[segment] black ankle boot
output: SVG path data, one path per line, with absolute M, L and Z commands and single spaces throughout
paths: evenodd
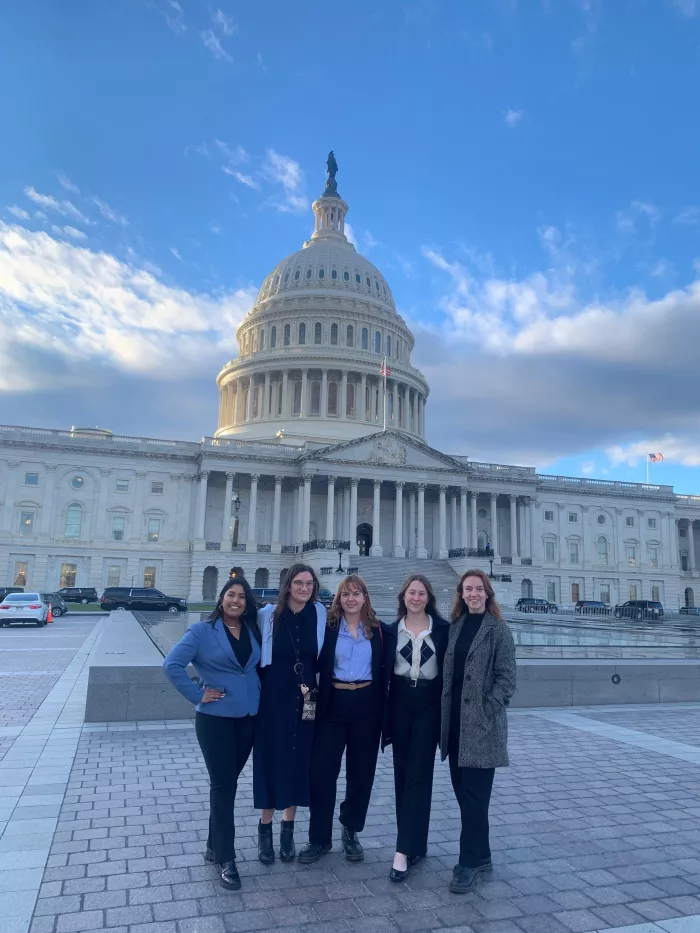
M 220 881 L 223 887 L 229 890 L 239 890 L 241 887 L 241 882 L 235 861 L 229 861 L 220 865 Z
M 291 861 L 295 859 L 296 855 L 296 850 L 294 842 L 294 820 L 290 821 L 282 820 L 280 834 L 280 859 L 283 861 Z
M 275 859 L 275 855 L 273 846 L 272 823 L 265 823 L 259 822 L 258 827 L 258 856 L 260 861 L 264 864 L 269 865 L 274 863 Z

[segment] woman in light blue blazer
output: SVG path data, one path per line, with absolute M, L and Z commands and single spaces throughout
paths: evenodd
M 259 665 L 261 654 L 261 636 L 257 625 L 255 600 L 248 584 L 243 578 L 230 578 L 222 589 L 215 609 L 208 620 L 194 623 L 162 662 L 165 674 L 182 695 L 196 705 L 195 730 L 210 778 L 210 813 L 206 860 L 218 863 L 221 885 L 234 891 L 242 887 L 236 867 L 234 805 L 238 778 L 252 752 L 260 695 Z M 192 680 L 185 670 L 191 662 L 199 676 L 199 684 Z

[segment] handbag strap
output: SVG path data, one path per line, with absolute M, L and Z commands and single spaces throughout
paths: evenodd
M 300 677 L 300 685 L 306 686 L 304 682 L 304 664 L 300 660 L 298 649 L 290 628 L 287 622 L 287 630 L 292 644 L 296 659 L 296 662 L 294 666 L 295 673 Z

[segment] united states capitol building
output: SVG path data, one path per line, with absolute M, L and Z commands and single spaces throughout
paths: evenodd
M 237 332 L 239 355 L 225 364 L 216 378 L 220 399 L 217 430 L 197 443 L 112 435 L 108 430 L 0 427 L 0 583 L 49 590 L 64 586 L 152 586 L 193 600 L 212 599 L 234 567 L 258 586 L 277 586 L 282 572 L 301 554 L 332 581 L 341 546 L 343 567 L 354 566 L 376 586 L 396 587 L 409 569 L 421 570 L 447 588 L 468 565 L 493 571 L 499 597 L 508 605 L 524 594 L 567 604 L 586 598 L 614 603 L 630 599 L 657 599 L 670 609 L 694 603 L 697 578 L 693 521 L 700 518 L 700 497 L 675 495 L 672 487 L 537 474 L 535 468 L 478 462 L 431 448 L 424 440 L 430 387 L 411 359 L 415 339 L 396 309 L 389 285 L 379 270 L 357 252 L 344 233 L 348 204 L 338 195 L 332 156 L 325 191 L 313 205 L 315 229 L 309 240 L 272 270 Z M 385 359 L 390 376 L 379 374 Z

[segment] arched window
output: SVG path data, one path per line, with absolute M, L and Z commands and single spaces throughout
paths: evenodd
M 350 276 L 349 271 L 345 270 L 343 274 L 343 277 L 344 281 L 349 282 Z
M 320 322 L 316 322 L 314 326 L 314 344 L 321 344 L 322 340 L 322 326 Z
M 306 341 L 306 326 L 303 322 L 299 324 L 298 333 L 298 341 L 299 345 L 304 345 Z
M 338 345 L 338 326 L 335 322 L 331 325 L 330 336 L 330 341 L 331 345 Z
M 290 324 L 285 324 L 284 327 L 284 339 L 283 337 L 284 346 L 290 346 L 291 329 Z
M 381 351 L 381 335 L 379 331 L 376 331 L 374 341 L 374 352 L 379 354 Z
M 271 328 L 271 332 L 270 347 L 272 348 L 276 348 L 277 340 L 277 329 L 274 324 Z
M 391 357 L 391 347 L 392 345 L 391 340 L 391 336 L 387 334 L 386 339 L 386 354 L 387 358 Z
M 336 269 L 332 269 L 331 274 L 332 281 L 333 280 L 337 280 L 338 274 Z
M 281 381 L 277 388 L 277 400 L 276 415 L 282 415 L 283 393 L 283 387 Z
M 79 538 L 81 533 L 82 519 L 82 507 L 79 505 L 72 505 L 68 507 L 66 514 L 65 537 L 72 538 Z
M 321 389 L 320 382 L 316 381 L 311 382 L 310 401 L 310 414 L 316 416 L 320 415 L 320 403 Z
M 369 290 L 371 290 L 371 281 L 368 275 L 366 275 L 365 279 L 366 285 Z
M 608 564 L 608 544 L 607 539 L 603 536 L 599 536 L 596 541 L 596 546 L 597 564 Z
M 318 272 L 318 276 L 320 280 L 324 279 L 325 275 L 325 271 L 323 267 L 321 267 Z
M 259 332 L 259 350 L 264 352 L 265 348 L 265 332 L 262 327 Z
M 375 277 L 375 288 L 378 295 L 380 293 L 380 289 L 378 280 Z
M 287 271 L 284 276 L 284 277 L 283 281 L 285 285 L 288 284 L 289 278 L 290 273 Z
M 486 549 L 488 542 L 488 538 L 486 532 L 482 530 L 478 532 L 477 539 L 477 548 L 482 551 Z
M 301 402 L 302 386 L 301 381 L 295 381 L 293 389 L 293 415 L 297 416 L 301 416 Z
M 368 350 L 368 330 L 365 326 L 361 333 L 361 348 L 364 350 Z
M 355 385 L 352 383 L 348 383 L 347 388 L 346 411 L 346 416 L 353 418 L 355 417 Z
M 338 383 L 334 381 L 329 383 L 328 388 L 328 416 L 338 416 Z
M 294 275 L 294 279 L 295 281 L 299 281 L 301 276 L 301 270 L 297 268 Z
M 308 268 L 306 274 L 306 279 L 309 280 L 311 279 L 312 275 L 312 269 L 310 268 Z
M 349 347 L 354 347 L 354 329 L 353 325 L 348 325 L 347 329 L 346 344 Z

